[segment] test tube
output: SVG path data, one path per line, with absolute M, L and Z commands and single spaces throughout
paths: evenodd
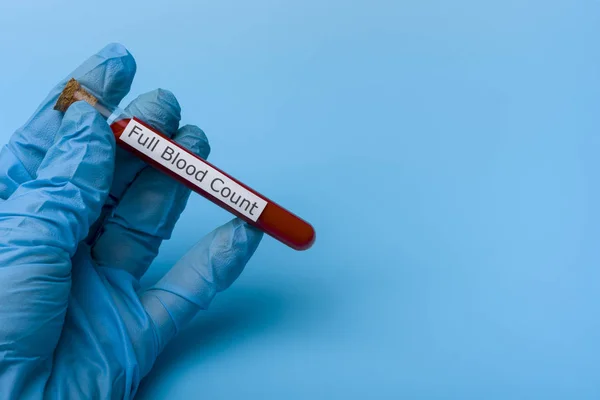
M 70 105 L 78 101 L 85 101 L 95 108 L 107 121 L 114 135 L 118 145 L 140 158 L 153 167 L 170 176 L 207 199 L 261 230 L 270 236 L 296 250 L 305 250 L 311 247 L 315 240 L 315 231 L 310 224 L 279 205 L 173 141 L 164 134 L 135 116 L 118 107 L 103 103 L 100 97 L 74 79 L 69 79 L 53 108 L 64 113 Z

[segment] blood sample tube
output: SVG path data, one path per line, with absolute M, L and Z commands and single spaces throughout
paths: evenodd
M 315 231 L 310 224 L 274 202 L 173 141 L 164 134 L 148 124 L 118 107 L 104 104 L 101 99 L 74 79 L 70 79 L 58 99 L 54 108 L 64 113 L 70 105 L 77 101 L 85 101 L 91 105 L 106 119 L 114 134 L 118 145 L 142 159 L 150 165 L 167 174 L 202 196 L 295 250 L 305 250 L 311 247 L 315 240 Z

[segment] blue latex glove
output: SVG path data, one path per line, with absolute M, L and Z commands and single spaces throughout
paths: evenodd
M 52 109 L 57 98 L 69 77 L 75 77 L 110 103 L 118 104 L 129 91 L 136 69 L 135 60 L 121 45 L 111 44 L 92 57 L 55 87 L 30 119 L 12 137 L 0 154 L 0 399 L 58 398 L 65 399 L 125 399 L 133 397 L 141 380 L 149 371 L 163 347 L 198 311 L 207 307 L 216 293 L 228 287 L 239 275 L 261 240 L 261 232 L 236 219 L 218 228 L 198 243 L 152 289 L 140 290 L 139 280 L 155 257 L 161 242 L 169 237 L 190 193 L 187 188 L 115 146 L 115 140 L 105 120 L 90 106 L 84 102 L 75 103 L 63 114 Z M 127 107 L 130 112 L 153 125 L 205 159 L 210 150 L 206 135 L 196 126 L 179 127 L 180 109 L 175 97 L 168 91 L 158 90 L 140 96 Z

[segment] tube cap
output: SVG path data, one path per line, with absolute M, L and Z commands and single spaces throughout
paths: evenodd
M 82 100 L 87 102 L 94 107 L 98 103 L 98 99 L 81 86 L 79 82 L 72 77 L 67 83 L 65 87 L 59 97 L 53 109 L 63 112 L 67 110 L 70 105 L 77 101 L 81 101 Z

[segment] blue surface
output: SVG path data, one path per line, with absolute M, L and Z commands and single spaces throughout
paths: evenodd
M 211 140 L 211 161 L 315 224 L 318 243 L 308 252 L 296 252 L 266 237 L 241 278 L 164 351 L 138 398 L 283 399 L 331 398 L 490 399 L 596 399 L 600 397 L 600 290 L 600 176 L 598 114 L 600 103 L 600 4 L 595 1 L 400 1 L 203 2 L 192 1 L 4 2 L 0 6 L 0 73 L 2 140 L 23 123 L 51 87 L 88 56 L 112 40 L 125 44 L 137 59 L 138 72 L 128 99 L 159 86 L 174 91 L 182 106 L 183 122 L 201 125 Z M 155 281 L 200 237 L 231 216 L 198 196 L 192 198 L 171 240 L 164 245 L 145 282 Z

